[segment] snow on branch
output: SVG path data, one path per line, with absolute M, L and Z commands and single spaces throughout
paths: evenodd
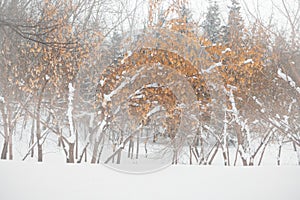
M 279 77 L 281 78 L 290 84 L 291 87 L 294 88 L 300 95 L 300 87 L 297 87 L 295 81 L 289 76 L 283 72 L 281 68 L 279 68 L 277 74 L 278 72 Z
M 246 137 L 248 142 L 252 141 L 251 140 L 250 131 L 250 129 L 247 123 L 247 119 L 243 120 L 239 113 L 239 112 L 236 106 L 235 98 L 233 92 L 233 90 L 236 90 L 236 87 L 234 86 L 228 85 L 226 86 L 230 89 L 228 91 L 225 87 L 224 89 L 226 93 L 229 98 L 229 100 L 231 104 L 232 109 L 227 111 L 231 111 L 233 115 L 234 119 L 235 122 L 241 127 L 241 131 L 245 131 Z M 244 155 L 244 153 L 241 154 Z
M 231 49 L 230 48 L 226 48 L 226 49 L 222 51 L 222 54 L 224 54 L 228 52 L 231 52 Z
M 5 103 L 5 101 L 4 97 L 0 96 L 0 101 L 1 103 Z
M 247 59 L 244 63 L 245 64 L 253 64 L 255 62 L 251 59 Z
M 265 109 L 262 102 L 260 102 L 256 96 L 254 96 L 252 97 L 256 104 L 260 106 L 261 108 L 260 112 L 263 113 L 265 113 Z
M 205 73 L 203 72 L 207 73 L 211 73 L 211 71 L 217 67 L 221 67 L 222 66 L 222 62 L 217 62 L 219 63 L 216 63 L 212 65 L 207 69 L 206 70 L 202 70 L 202 73 Z
M 132 77 L 130 78 L 126 78 L 116 89 L 112 91 L 108 94 L 104 94 L 104 99 L 102 103 L 102 106 L 105 108 L 107 106 L 107 102 L 111 102 L 112 101 L 111 98 L 124 88 L 126 85 L 131 84 L 135 81 L 135 80 L 140 74 L 140 73 L 144 68 L 144 67 L 140 69 L 139 69 L 136 74 Z M 105 80 L 101 80 L 103 81 L 100 81 L 101 85 L 104 85 Z
M 74 93 L 75 89 L 72 85 L 72 83 L 69 83 L 68 88 L 69 88 L 68 105 L 68 109 L 67 113 L 70 129 L 70 137 L 68 138 L 68 142 L 73 143 L 75 143 L 75 134 L 73 122 L 73 113 L 72 115 L 73 109 L 73 105 Z
M 147 118 L 150 117 L 155 114 L 161 111 L 166 110 L 161 106 L 157 106 L 155 107 L 147 113 Z

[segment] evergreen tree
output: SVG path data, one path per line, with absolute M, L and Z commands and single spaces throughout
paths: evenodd
M 190 23 L 192 20 L 192 13 L 190 9 L 187 7 L 189 6 L 183 5 L 180 10 L 180 16 L 181 14 L 180 18 L 185 19 L 186 24 L 187 23 Z
M 122 35 L 116 31 L 115 30 L 111 39 L 111 49 L 110 47 L 111 53 L 111 59 L 114 64 L 117 64 L 118 60 L 122 58 L 123 57 L 123 53 L 121 47 Z
M 229 6 L 230 9 L 229 13 L 227 26 L 222 27 L 222 31 L 223 41 L 228 44 L 230 44 L 231 48 L 236 48 L 240 47 L 241 44 L 242 46 L 242 42 L 244 27 L 244 22 L 241 15 L 240 11 L 241 7 L 238 1 L 236 0 L 231 0 L 231 6 Z
M 206 14 L 206 18 L 202 25 L 204 29 L 204 33 L 207 38 L 214 43 L 216 43 L 220 38 L 220 26 L 221 22 L 220 18 L 219 7 L 216 1 L 213 4 L 211 0 L 208 9 L 208 13 Z

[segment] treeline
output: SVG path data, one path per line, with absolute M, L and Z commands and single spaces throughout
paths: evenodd
M 252 17 L 253 23 L 246 24 L 241 14 L 241 6 L 236 0 L 232 0 L 226 22 L 222 22 L 218 4 L 211 1 L 205 16 L 197 23 L 185 1 L 177 1 L 164 10 L 159 2 L 149 2 L 147 19 L 140 20 L 143 1 L 134 1 L 134 9 L 131 1 L 118 2 L 102 0 L 65 0 L 61 1 L 41 0 L 8 0 L 0 3 L 0 109 L 1 159 L 14 159 L 17 150 L 23 160 L 31 158 L 42 161 L 47 151 L 55 146 L 65 154 L 66 161 L 72 163 L 85 161 L 94 163 L 101 162 L 103 149 L 110 145 L 113 152 L 109 162 L 125 148 L 121 145 L 129 145 L 128 157 L 133 157 L 133 146 L 138 159 L 138 146 L 143 142 L 134 135 L 124 134 L 131 137 L 123 137 L 124 131 L 119 119 L 105 109 L 111 101 L 108 93 L 103 93 L 102 83 L 110 79 L 112 85 L 126 81 L 123 72 L 129 67 L 135 68 L 137 72 L 131 76 L 137 75 L 141 68 L 137 62 L 131 66 L 132 60 L 144 62 L 142 58 L 153 56 L 154 52 L 138 53 L 140 49 L 136 49 L 136 43 L 128 40 L 135 37 L 138 28 L 142 34 L 153 29 L 159 29 L 163 37 L 165 29 L 193 39 L 176 46 L 187 46 L 196 41 L 197 45 L 205 50 L 205 56 L 201 57 L 201 66 L 196 66 L 212 92 L 210 99 L 222 109 L 214 109 L 214 103 L 207 104 L 210 121 L 197 121 L 197 129 L 182 146 L 189 146 L 189 163 L 212 164 L 216 154 L 220 149 L 222 153 L 225 165 L 235 165 L 240 159 L 243 165 L 261 164 L 265 149 L 271 144 L 278 144 L 278 154 L 277 165 L 281 162 L 281 152 L 283 145 L 290 145 L 298 155 L 298 163 L 300 164 L 300 111 L 299 27 L 300 14 L 287 9 L 287 4 L 284 0 L 282 12 L 289 22 L 287 31 L 278 30 L 276 24 L 266 24 L 258 18 Z M 130 105 L 140 105 L 130 110 L 138 115 L 135 119 L 141 126 L 151 130 L 144 143 L 158 142 L 158 126 L 165 130 L 160 133 L 172 139 L 176 137 L 174 131 L 179 125 L 179 106 L 175 96 L 168 88 L 153 89 L 158 86 L 143 86 L 140 94 L 150 97 L 137 101 L 138 92 L 131 90 Z M 152 102 L 159 102 L 164 109 L 169 109 L 164 124 L 150 123 L 154 114 L 149 111 L 155 106 Z M 201 100 L 202 81 L 189 81 Z M 179 72 L 189 79 L 193 67 L 186 64 L 188 71 L 183 70 L 172 61 L 171 66 L 179 68 Z M 236 151 L 235 157 L 231 158 L 229 152 L 232 147 Z M 161 63 L 166 61 L 152 59 L 150 64 Z M 166 43 L 174 42 L 171 37 L 166 39 Z M 144 43 L 150 44 L 157 42 L 149 40 Z M 170 19 L 174 12 L 177 17 Z M 170 60 L 174 54 L 168 54 Z M 163 52 L 160 57 L 168 55 Z M 111 90 L 111 94 L 119 90 Z M 185 132 L 184 136 L 191 135 Z

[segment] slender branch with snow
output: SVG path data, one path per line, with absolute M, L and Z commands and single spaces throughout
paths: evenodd
M 242 118 L 239 114 L 239 112 L 236 106 L 235 98 L 234 97 L 233 90 L 237 90 L 235 86 L 228 85 L 229 89 L 229 92 L 225 87 L 224 89 L 228 97 L 231 104 L 231 110 L 226 110 L 233 114 L 234 120 L 241 128 L 241 131 L 245 131 L 246 137 L 247 142 L 250 144 L 251 138 L 250 134 L 250 130 L 248 125 L 247 122 L 247 118 L 246 120 L 242 120 Z M 244 159 L 248 160 L 250 157 L 249 152 L 250 154 L 250 145 L 248 147 L 245 153 L 245 149 L 243 149 L 242 144 L 238 144 L 240 153 L 243 158 Z
M 69 83 L 68 88 L 69 88 L 68 103 L 68 109 L 67 113 L 68 119 L 70 130 L 70 137 L 68 138 L 68 142 L 73 143 L 75 143 L 75 132 L 73 122 L 73 105 L 74 93 L 75 89 L 72 84 L 73 83 Z
M 300 87 L 297 87 L 296 82 L 289 76 L 283 72 L 281 68 L 279 68 L 277 72 L 280 78 L 281 78 L 285 81 L 289 83 L 289 85 L 293 88 L 300 94 Z

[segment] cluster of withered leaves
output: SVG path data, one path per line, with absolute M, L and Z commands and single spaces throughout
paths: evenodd
M 231 86 L 235 87 L 234 93 L 237 97 L 237 106 L 240 108 L 247 101 L 241 102 L 240 100 L 244 100 L 252 96 L 259 95 L 261 90 L 267 87 L 270 83 L 270 77 L 266 74 L 270 74 L 269 70 L 271 69 L 270 64 L 271 56 L 269 53 L 269 49 L 267 45 L 269 37 L 263 29 L 258 26 L 254 26 L 250 31 L 246 30 L 242 38 L 236 38 L 232 42 L 212 44 L 210 41 L 203 39 L 201 41 L 211 61 L 217 64 L 213 73 L 217 73 L 222 79 L 223 85 L 228 91 Z M 231 109 L 230 103 L 228 105 L 229 109 Z
M 130 74 L 130 71 L 136 73 L 142 66 L 146 66 L 150 67 L 158 63 L 163 67 L 167 67 L 176 70 L 177 73 L 185 77 L 186 79 L 193 88 L 195 96 L 197 97 L 198 105 L 202 112 L 207 112 L 208 107 L 202 105 L 208 105 L 210 101 L 210 94 L 205 81 L 200 72 L 187 60 L 175 53 L 165 50 L 143 48 L 126 58 L 121 65 L 107 67 L 101 76 L 102 84 L 99 88 L 99 97 L 100 103 L 105 101 L 105 95 L 110 95 L 124 80 L 124 74 L 126 73 Z M 136 99 L 137 100 L 130 99 L 131 103 L 135 102 L 139 105 L 135 107 L 135 111 L 131 109 L 132 114 L 137 114 L 142 116 L 146 116 L 152 106 L 150 102 L 153 101 L 157 101 L 166 108 L 170 118 L 174 118 L 174 121 L 178 121 L 178 115 L 176 109 L 176 97 L 170 89 L 158 87 L 147 87 L 144 85 L 145 88 L 140 91 L 144 98 Z M 168 81 L 172 82 L 176 81 L 170 76 Z M 186 91 L 182 88 L 177 88 L 184 93 Z M 104 109 L 110 109 L 108 106 Z
M 51 84 L 58 94 L 68 91 L 66 90 L 67 84 L 73 81 L 88 52 L 87 46 L 82 44 L 83 38 L 81 33 L 76 33 L 77 30 L 76 25 L 72 24 L 69 14 L 72 12 L 73 7 L 65 1 L 58 3 L 54 3 L 49 1 L 45 1 L 42 16 L 39 16 L 43 22 L 42 24 L 46 24 L 54 28 L 39 38 L 42 42 L 37 42 L 30 40 L 24 41 L 20 47 L 20 52 L 23 58 L 27 58 L 23 66 L 19 66 L 15 71 L 19 81 L 18 83 L 21 89 L 27 92 L 33 93 L 43 87 L 47 83 Z M 36 31 L 37 33 L 44 27 L 40 27 Z M 26 76 L 22 77 L 24 73 Z

